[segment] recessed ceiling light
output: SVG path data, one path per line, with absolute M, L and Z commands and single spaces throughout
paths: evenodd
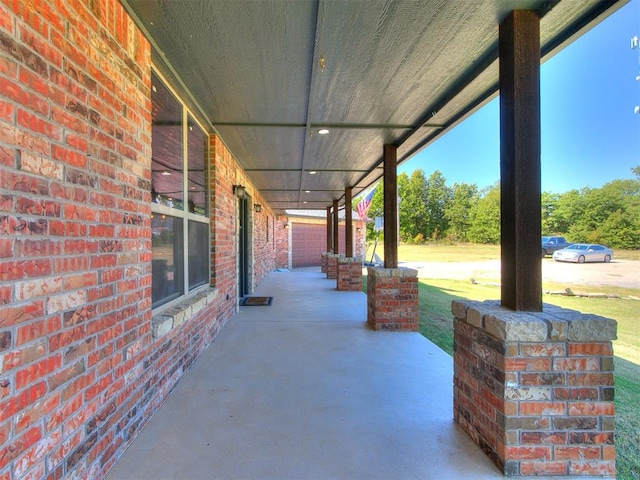
M 166 176 L 170 176 L 171 174 L 170 172 L 165 170 L 165 171 L 162 172 L 161 175 Z
M 303 201 L 303 204 L 307 204 L 308 202 L 307 201 Z
M 304 193 L 310 193 L 310 190 L 305 190 Z
M 317 172 L 313 170 L 308 172 L 310 175 L 315 175 Z
M 320 135 L 325 135 L 329 133 L 331 131 L 327 128 L 321 128 L 317 130 L 317 133 Z

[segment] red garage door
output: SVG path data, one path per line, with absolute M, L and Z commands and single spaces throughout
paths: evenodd
M 327 252 L 326 241 L 326 225 L 322 224 L 315 224 L 295 223 L 292 223 L 292 267 L 296 268 L 310 266 L 319 266 L 321 262 L 321 253 Z M 339 242 L 342 246 L 340 250 L 344 251 L 344 226 L 339 227 Z

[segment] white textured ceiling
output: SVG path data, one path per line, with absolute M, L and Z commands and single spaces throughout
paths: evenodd
M 398 144 L 398 162 L 405 160 L 451 128 L 498 92 L 498 25 L 513 8 L 538 10 L 541 17 L 541 39 L 543 60 L 627 1 L 567 0 L 121 0 L 153 43 L 155 65 L 174 85 L 210 130 L 218 133 L 274 210 L 327 208 L 335 200 L 343 201 L 345 187 L 354 186 L 354 195 L 380 177 L 383 144 Z M 323 136 L 316 134 L 319 127 L 328 126 L 332 132 Z

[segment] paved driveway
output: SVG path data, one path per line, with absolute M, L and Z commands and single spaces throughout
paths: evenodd
M 542 262 L 543 280 L 572 285 L 593 285 L 614 286 L 640 289 L 640 261 L 624 260 L 615 260 L 607 264 L 603 263 L 590 263 L 580 264 L 556 262 L 550 258 L 544 258 Z M 417 269 L 419 278 L 430 278 L 468 280 L 472 278 L 485 281 L 497 281 L 500 277 L 500 260 L 488 260 L 490 261 L 472 262 L 400 262 L 400 266 L 404 266 Z

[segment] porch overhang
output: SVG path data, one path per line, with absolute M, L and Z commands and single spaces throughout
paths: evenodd
M 210 131 L 218 133 L 274 211 L 303 208 L 325 209 L 337 200 L 343 206 L 346 187 L 352 187 L 354 196 L 382 176 L 383 144 L 396 145 L 398 165 L 447 132 L 498 93 L 498 25 L 514 8 L 538 11 L 542 62 L 628 1 L 514 0 L 465 2 L 449 1 L 395 1 L 271 0 L 267 1 L 221 0 L 185 3 L 156 0 L 120 0 L 152 43 L 155 67 L 176 87 Z M 319 133 L 321 127 L 330 130 L 325 136 Z

